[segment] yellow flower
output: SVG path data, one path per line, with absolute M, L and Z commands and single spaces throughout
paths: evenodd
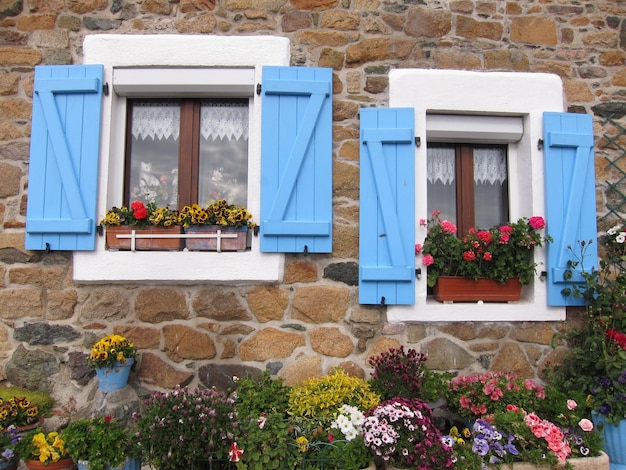
M 307 451 L 309 447 L 309 442 L 307 438 L 303 436 L 301 436 L 296 439 L 296 442 L 298 446 L 299 451 L 303 453 Z

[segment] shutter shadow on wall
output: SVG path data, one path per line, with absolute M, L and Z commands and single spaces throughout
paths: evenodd
M 367 108 L 360 111 L 360 213 L 359 244 L 359 304 L 415 304 L 415 244 L 414 121 L 414 112 L 412 108 L 397 108 L 375 109 Z
M 37 66 L 35 72 L 28 187 L 28 197 L 25 248 L 32 250 L 91 250 L 95 249 L 96 211 L 102 94 L 103 65 L 71 65 L 67 66 Z
M 565 288 L 572 288 L 572 282 L 584 287 L 584 280 L 580 273 L 583 268 L 586 272 L 598 267 L 595 182 L 593 121 L 591 115 L 547 112 L 544 115 L 544 157 L 547 233 L 553 237 L 553 242 L 547 245 L 548 261 L 548 305 L 553 306 L 584 305 L 583 298 L 577 299 L 572 296 L 565 296 L 560 292 Z M 581 259 L 581 241 L 586 243 L 583 262 L 574 271 L 571 281 L 563 279 L 570 260 Z
M 332 252 L 332 69 L 323 68 L 267 66 L 263 68 L 262 92 L 261 201 L 260 247 L 262 252 Z

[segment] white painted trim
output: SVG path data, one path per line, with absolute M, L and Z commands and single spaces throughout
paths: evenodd
M 516 220 L 521 216 L 545 215 L 543 167 L 543 153 L 536 147 L 542 136 L 542 116 L 545 111 L 564 112 L 563 85 L 557 75 L 545 74 L 443 70 L 399 69 L 390 71 L 390 107 L 413 107 L 415 111 L 416 135 L 423 144 L 415 149 L 416 205 L 416 243 L 423 243 L 426 234 L 425 228 L 419 225 L 419 219 L 428 219 L 426 195 L 426 151 L 428 114 L 454 114 L 500 116 L 514 116 L 522 119 L 524 132 L 518 141 L 509 145 L 510 199 L 511 220 Z M 547 307 L 546 286 L 538 278 L 531 284 L 523 288 L 521 301 L 513 304 L 490 304 L 468 303 L 443 304 L 427 298 L 426 269 L 418 256 L 415 264 L 424 274 L 416 282 L 416 303 L 412 306 L 389 306 L 387 312 L 389 322 L 432 321 L 441 322 L 464 321 L 533 321 L 564 320 L 565 307 Z M 535 259 L 539 264 L 538 271 L 545 270 L 546 249 L 536 249 Z
M 445 142 L 468 143 L 478 142 L 500 143 L 509 143 L 518 141 L 523 136 L 523 119 L 519 116 L 497 116 L 438 114 L 428 114 L 426 121 L 427 127 L 426 131 L 427 139 L 434 142 Z
M 113 68 L 124 67 L 170 67 L 178 69 L 182 81 L 185 69 L 203 68 L 208 73 L 211 68 L 247 68 L 254 71 L 254 83 L 261 83 L 262 67 L 266 65 L 289 65 L 290 55 L 289 39 L 267 36 L 234 37 L 182 35 L 115 35 L 101 34 L 86 36 L 83 47 L 85 64 L 104 64 L 104 82 L 113 84 Z M 104 249 L 104 237 L 100 237 L 95 252 L 73 252 L 73 277 L 79 282 L 155 281 L 270 282 L 282 281 L 285 255 L 277 253 L 260 253 L 258 237 L 252 237 L 252 249 L 244 253 L 186 252 L 110 252 Z M 123 188 L 124 154 L 124 127 L 126 111 L 126 99 L 114 92 L 104 99 L 103 110 L 98 199 L 98 215 L 103 217 L 107 209 L 121 203 Z M 260 217 L 260 144 L 261 98 L 255 94 L 250 97 L 250 123 L 248 183 L 248 208 L 258 222 Z

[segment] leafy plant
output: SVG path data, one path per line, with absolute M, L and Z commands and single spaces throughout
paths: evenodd
M 125 363 L 128 359 L 132 359 L 136 357 L 136 350 L 134 344 L 121 335 L 111 334 L 101 339 L 92 346 L 91 352 L 89 358 L 89 365 L 94 368 L 100 368 L 113 366 L 118 362 Z
M 380 397 L 371 388 L 370 384 L 361 378 L 349 376 L 343 369 L 337 368 L 329 374 L 321 377 L 311 378 L 292 388 L 288 395 L 289 402 L 287 412 L 294 419 L 304 418 L 316 420 L 325 428 L 335 416 L 341 406 L 350 405 L 360 410 L 367 410 L 376 405 L 380 401 Z
M 237 443 L 244 451 L 239 462 L 236 463 L 238 469 L 258 470 L 283 468 L 284 462 L 296 460 L 297 454 L 296 449 L 288 444 L 291 442 L 291 426 L 287 419 L 288 394 L 291 388 L 284 385 L 281 379 L 272 379 L 269 373 L 265 372 L 259 382 L 249 378 L 243 378 L 238 381 L 235 406 L 240 423 L 236 435 Z
M 145 401 L 145 412 L 133 415 L 137 426 L 136 438 L 141 450 L 142 461 L 155 466 L 161 470 L 175 470 L 183 468 L 192 468 L 195 461 L 204 460 L 211 456 L 219 460 L 228 459 L 229 448 L 233 445 L 238 424 L 233 398 L 213 388 L 192 390 L 177 386 L 174 390 L 167 392 L 155 392 Z
M 376 356 L 370 357 L 369 363 L 374 369 L 370 381 L 373 390 L 379 394 L 384 401 L 394 397 L 417 398 L 427 402 L 435 401 L 446 394 L 448 381 L 452 375 L 448 373 L 439 374 L 428 369 L 425 363 L 427 359 L 426 355 L 419 353 L 414 349 L 409 349 L 405 351 L 403 346 L 397 349 L 393 348 Z
M 430 220 L 422 220 L 421 224 L 427 226 L 428 232 L 423 245 L 416 245 L 416 254 L 423 254 L 422 261 L 428 269 L 427 282 L 430 287 L 435 285 L 439 276 L 460 276 L 474 279 L 483 278 L 493 279 L 504 284 L 509 278 L 518 278 L 522 284 L 529 284 L 536 273 L 536 264 L 533 259 L 533 250 L 552 240 L 549 236 L 544 237 L 538 232 L 546 226 L 543 217 L 536 216 L 485 229 L 481 228 L 472 228 L 461 237 L 457 237 L 457 227 L 452 223 L 439 218 L 440 211 L 434 211 Z
M 16 462 L 18 459 L 15 450 L 16 444 L 20 441 L 20 436 L 15 426 L 13 425 L 0 431 L 0 462 Z
M 107 416 L 90 419 L 80 419 L 67 426 L 62 433 L 68 453 L 75 461 L 84 461 L 88 463 L 90 470 L 104 470 L 110 467 L 115 468 L 120 467 L 123 463 L 133 452 L 133 446 L 129 431 L 111 417 Z

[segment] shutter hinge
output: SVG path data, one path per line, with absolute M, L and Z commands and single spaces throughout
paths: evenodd
M 539 139 L 538 142 L 537 147 L 539 151 L 543 150 L 544 145 L 544 141 L 543 139 Z
M 419 137 L 415 137 L 415 145 L 416 147 L 420 147 L 421 145 L 421 138 Z
M 422 272 L 421 268 L 416 268 L 415 270 L 415 274 L 417 279 L 421 279 Z
M 105 82 L 103 85 L 103 94 L 106 96 L 110 95 L 109 94 L 109 87 L 108 82 Z
M 260 95 L 262 90 L 262 86 L 261 83 L 257 83 L 256 90 L 256 94 L 259 95 Z
M 259 225 L 255 225 L 253 228 L 253 234 L 254 236 L 258 236 L 260 231 L 260 227 Z

